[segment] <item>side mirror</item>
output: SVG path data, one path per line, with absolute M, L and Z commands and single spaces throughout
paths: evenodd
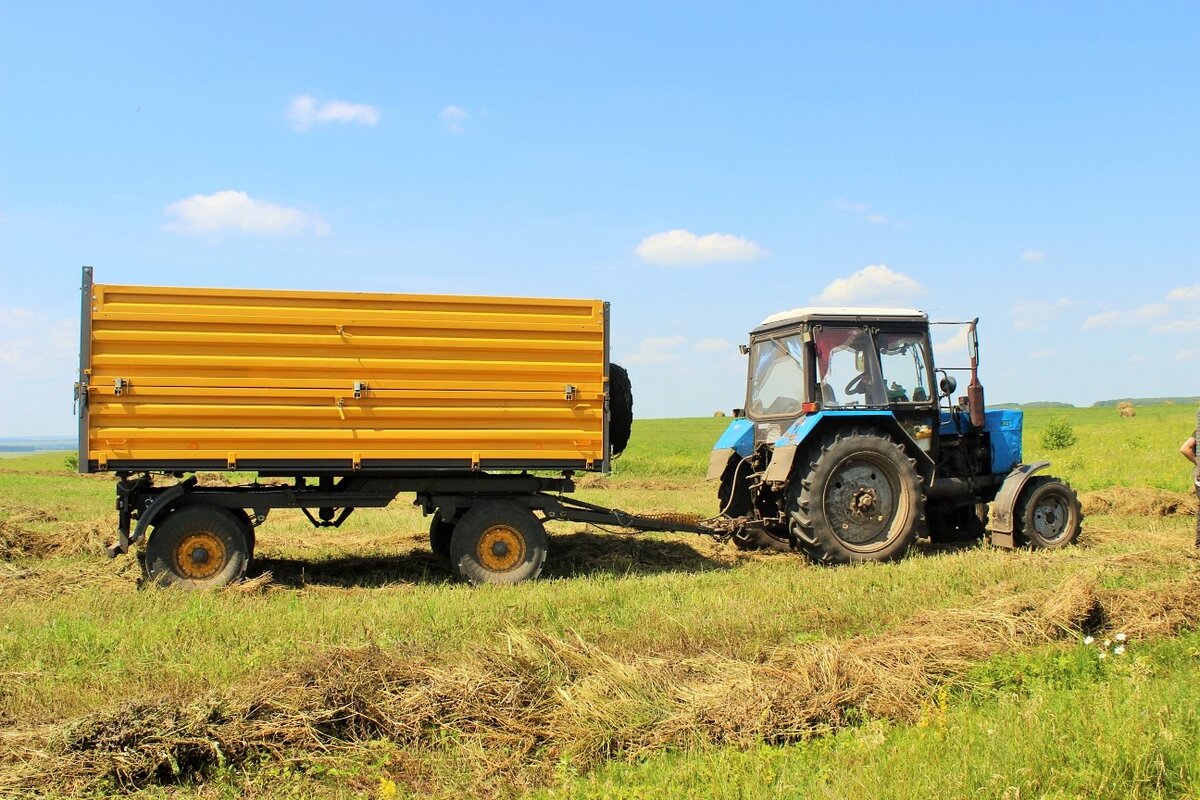
M 738 419 L 745 418 L 745 409 L 741 408 L 732 409 L 734 419 Z
M 745 344 L 739 344 L 738 347 L 740 354 L 745 355 L 749 354 L 750 350 L 749 346 Z
M 939 383 L 939 388 L 943 396 L 951 396 L 957 387 L 957 382 L 955 378 L 947 375 L 943 377 Z

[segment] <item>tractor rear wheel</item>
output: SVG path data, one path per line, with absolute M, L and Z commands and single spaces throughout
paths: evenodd
M 790 528 L 799 548 L 817 563 L 839 564 L 898 559 L 905 554 L 924 523 L 925 499 L 915 465 L 898 443 L 878 430 L 851 428 L 828 435 L 811 455 L 809 464 L 794 476 L 790 494 Z
M 467 511 L 454 528 L 450 543 L 450 561 L 460 577 L 472 583 L 513 584 L 536 578 L 540 574 L 547 555 L 548 537 L 542 523 L 529 508 L 510 502 L 491 502 L 476 506 Z
M 148 580 L 154 584 L 192 589 L 217 588 L 238 581 L 245 575 L 249 563 L 251 530 L 244 520 L 224 508 L 207 505 L 188 505 L 171 512 L 154 529 L 146 545 L 145 569 Z
M 1059 549 L 1074 543 L 1080 535 L 1082 518 L 1080 503 L 1074 490 L 1065 482 L 1049 476 L 1036 476 L 1031 478 L 1022 490 L 1014 515 L 1016 542 L 1037 549 Z

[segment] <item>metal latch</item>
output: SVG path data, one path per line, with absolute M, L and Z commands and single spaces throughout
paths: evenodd
M 114 381 L 114 392 L 115 396 L 121 396 L 129 383 L 122 378 L 116 378 Z
M 353 384 L 354 399 L 361 399 L 367 388 L 367 382 L 363 381 L 355 381 Z
M 566 400 L 569 401 L 575 400 L 577 396 L 577 390 L 575 386 L 571 384 L 566 384 L 564 387 L 564 395 Z

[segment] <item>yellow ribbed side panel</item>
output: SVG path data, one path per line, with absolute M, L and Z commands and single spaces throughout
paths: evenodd
M 97 284 L 92 291 L 88 372 L 88 458 L 108 468 L 289 468 L 354 466 L 392 468 L 495 466 L 599 469 L 604 461 L 606 342 L 604 303 L 588 300 L 114 286 Z

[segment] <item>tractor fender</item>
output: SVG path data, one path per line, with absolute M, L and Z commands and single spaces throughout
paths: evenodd
M 993 533 L 993 543 L 1004 545 L 1004 541 L 996 542 L 997 533 L 1001 539 L 1011 540 L 1014 528 L 1014 510 L 1023 488 L 1033 474 L 1050 465 L 1050 461 L 1041 461 L 1015 467 L 1004 480 L 992 504 L 991 511 L 991 529 Z
M 769 482 L 789 482 L 796 456 L 806 441 L 834 425 L 861 422 L 876 426 L 893 436 L 904 448 L 910 457 L 916 459 L 918 472 L 928 477 L 931 473 L 934 465 L 928 454 L 922 450 L 891 413 L 879 411 L 820 411 L 797 420 L 775 443 L 771 460 L 763 478 Z
M 712 480 L 719 478 L 723 475 L 729 463 L 734 457 L 743 458 L 747 457 L 753 452 L 754 444 L 754 423 L 744 418 L 737 418 L 732 421 L 715 444 L 712 452 L 706 478 Z

